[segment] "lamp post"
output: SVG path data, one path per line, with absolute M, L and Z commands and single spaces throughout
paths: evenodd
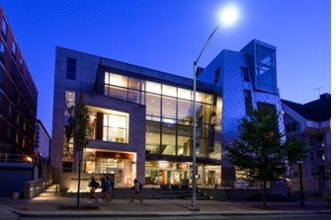
M 197 186 L 196 181 L 196 174 L 197 176 L 196 169 L 197 166 L 196 161 L 196 107 L 196 91 L 197 65 L 199 60 L 211 39 L 220 26 L 224 25 L 228 26 L 233 24 L 237 19 L 238 18 L 238 14 L 236 8 L 232 6 L 229 6 L 224 9 L 221 14 L 221 21 L 216 27 L 213 31 L 208 38 L 201 51 L 196 60 L 194 61 L 193 66 L 193 137 L 192 135 L 193 139 L 192 145 L 193 143 L 192 154 L 192 167 L 193 171 L 192 176 L 192 199 L 191 210 L 196 211 L 200 210 L 198 209 L 196 205 L 196 190 Z
M 303 160 L 301 159 L 302 160 L 298 160 L 297 163 L 299 167 L 299 171 L 300 185 L 300 207 L 305 207 L 304 200 L 303 188 L 302 173 L 302 168 Z

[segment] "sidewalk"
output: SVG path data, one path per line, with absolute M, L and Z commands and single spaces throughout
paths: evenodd
M 0 219 L 17 219 L 18 216 L 41 217 L 99 217 L 127 217 L 136 217 L 179 216 L 189 216 L 202 215 L 206 216 L 223 215 L 246 215 L 250 214 L 257 215 L 296 213 L 331 213 L 331 209 L 325 201 L 305 201 L 305 208 L 299 207 L 299 202 L 268 202 L 266 210 L 262 208 L 262 202 L 247 202 L 243 201 L 239 202 L 217 201 L 211 200 L 197 200 L 196 205 L 200 211 L 191 211 L 191 201 L 181 199 L 169 200 L 151 199 L 145 200 L 141 203 L 136 199 L 132 204 L 129 200 L 123 199 L 116 199 L 111 202 L 104 201 L 100 203 L 96 201 L 90 204 L 86 203 L 87 198 L 81 198 L 80 202 L 82 209 L 76 210 L 77 198 L 69 197 L 43 196 L 39 196 L 32 199 L 22 199 L 0 198 Z

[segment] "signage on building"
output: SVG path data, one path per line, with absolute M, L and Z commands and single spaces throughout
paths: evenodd
M 248 188 L 249 187 L 249 183 L 247 181 L 237 180 L 235 181 L 234 182 L 234 188 L 237 189 Z

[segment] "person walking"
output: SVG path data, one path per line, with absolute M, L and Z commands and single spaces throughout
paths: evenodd
M 109 201 L 109 197 L 107 187 L 108 187 L 106 181 L 104 177 L 101 177 L 101 187 L 100 187 L 102 190 L 100 195 L 100 199 L 103 199 L 101 198 L 105 197 L 106 201 Z M 102 200 L 98 201 L 101 202 L 101 201 Z
M 134 190 L 134 192 L 131 200 L 129 201 L 132 202 L 134 201 L 134 197 L 137 196 L 140 200 L 141 203 L 143 200 L 141 196 L 140 197 L 140 192 L 142 188 L 142 184 L 136 179 L 134 179 L 134 184 L 132 188 L 131 186 L 131 190 Z
M 110 181 L 109 176 L 107 176 L 105 177 L 106 181 L 105 179 L 106 189 L 106 199 L 107 201 L 111 201 L 111 190 L 112 192 L 111 179 Z
M 92 175 L 91 180 L 89 183 L 89 187 L 91 187 L 90 190 L 90 197 L 88 201 L 86 202 L 88 203 L 92 203 L 92 201 L 95 197 L 100 203 L 101 201 L 101 200 L 95 193 L 96 189 L 99 188 L 99 183 L 96 181 L 94 175 L 93 177 Z

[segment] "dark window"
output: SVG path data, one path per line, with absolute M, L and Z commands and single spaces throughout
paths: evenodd
M 258 109 L 260 110 L 264 110 L 276 112 L 276 110 L 275 105 L 266 103 L 258 102 Z
M 12 56 L 14 61 L 16 61 L 16 44 L 17 43 L 13 42 L 12 49 Z
M 290 124 L 286 124 L 285 128 L 286 130 L 286 132 L 290 132 L 291 131 L 291 127 Z
M 4 77 L 4 69 L 3 71 L 2 67 L 0 67 L 0 88 L 3 89 Z
M 1 40 L 0 45 L 0 61 L 4 66 L 5 60 L 5 55 L 6 49 L 5 45 Z
M 0 92 L 0 114 L 1 116 L 2 108 L 2 94 Z M 1 120 L 0 119 L 0 121 L 1 121 Z
M 219 68 L 221 67 L 217 68 L 215 74 L 215 78 L 214 82 L 216 83 L 219 82 L 220 78 L 220 76 L 221 68 Z
M 11 76 L 13 80 L 17 72 L 17 69 L 16 64 L 14 60 L 12 60 L 11 65 Z
M 291 122 L 293 123 L 286 124 L 285 127 L 286 128 L 286 132 L 289 132 L 297 130 L 297 123 L 295 122 Z
M 72 58 L 69 58 L 68 56 L 67 61 L 67 73 L 66 77 L 67 79 L 76 80 L 76 59 Z
M 6 40 L 7 30 L 7 24 L 4 18 L 2 21 L 2 29 L 1 34 L 4 40 Z
M 8 107 L 8 119 L 11 121 L 13 113 L 13 109 L 11 104 L 9 104 Z
M 252 103 L 251 92 L 249 91 L 244 91 L 245 104 L 246 114 L 249 115 L 252 113 L 253 107 Z
M 63 172 L 72 172 L 72 162 L 63 162 Z
M 244 77 L 244 81 L 249 82 L 250 80 L 249 74 L 248 73 L 248 69 L 245 67 L 241 67 L 241 71 Z

